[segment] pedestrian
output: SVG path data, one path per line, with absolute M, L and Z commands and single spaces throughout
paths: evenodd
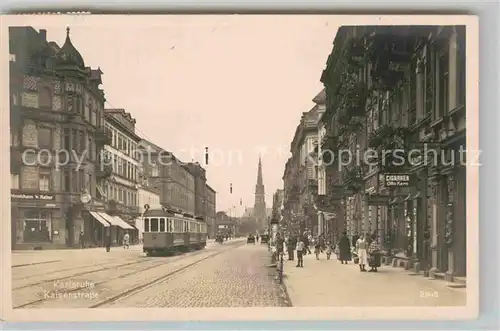
M 381 266 L 381 248 L 379 243 L 378 242 L 376 235 L 372 235 L 372 240 L 368 248 L 368 255 L 369 266 L 372 268 L 368 271 L 371 272 L 377 272 L 377 268 Z
M 297 241 L 294 236 L 290 235 L 290 236 L 288 239 L 287 244 L 288 260 L 290 261 L 294 261 L 294 250 L 296 246 L 297 242 Z
M 312 254 L 310 248 L 309 249 L 310 242 L 309 238 L 305 232 L 302 239 L 304 246 L 304 255 L 308 254 Z
M 110 251 L 111 241 L 111 236 L 110 232 L 109 227 L 106 228 L 105 239 L 105 244 L 106 252 L 108 252 Z
M 326 245 L 326 252 L 327 260 L 330 260 L 332 251 L 332 247 L 330 242 L 327 242 Z
M 356 247 L 357 242 L 360 237 L 357 232 L 356 232 L 352 238 L 352 246 L 355 247 Z
M 351 247 L 350 242 L 347 236 L 347 232 L 345 231 L 344 231 L 341 238 L 340 237 L 339 246 L 339 258 L 342 264 L 347 264 L 349 263 L 347 262 L 351 260 Z
M 259 240 L 259 234 L 257 234 L 256 237 L 256 241 L 258 244 Z
M 365 273 L 366 269 L 365 268 L 368 264 L 368 260 L 367 251 L 368 245 L 364 234 L 363 234 L 357 239 L 356 246 L 355 244 L 357 255 L 358 255 L 360 271 Z
M 319 237 L 320 251 L 322 254 L 323 252 L 324 251 L 326 247 L 325 246 L 325 241 L 324 236 L 322 233 Z
M 277 252 L 278 256 L 284 253 L 284 240 L 283 236 L 279 233 L 277 233 L 276 238 L 276 244 Z
M 127 231 L 124 235 L 123 240 L 124 249 L 129 249 L 130 241 L 129 243 L 130 238 L 129 234 Z
M 319 256 L 321 251 L 321 247 L 319 239 L 316 239 L 314 242 L 314 252 L 317 260 L 319 260 Z
M 81 249 L 84 249 L 85 247 L 84 238 L 84 234 L 83 230 L 81 231 L 80 232 L 79 237 L 79 241 Z
M 303 257 L 305 249 L 305 245 L 302 238 L 299 237 L 298 240 L 296 248 L 297 254 L 297 258 L 298 262 L 296 266 L 297 267 L 303 267 Z

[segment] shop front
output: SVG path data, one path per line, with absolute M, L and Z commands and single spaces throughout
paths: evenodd
M 64 247 L 66 234 L 64 230 L 65 226 L 65 222 L 63 210 L 61 203 L 56 202 L 56 196 L 51 194 L 33 194 L 11 193 L 11 236 L 12 242 L 11 247 L 14 249 L 42 249 Z
M 109 223 L 110 223 L 110 227 L 104 230 L 108 231 L 111 238 L 111 244 L 115 246 L 122 245 L 125 233 L 130 233 L 137 229 L 135 229 L 118 216 L 114 215 L 110 215 L 104 212 L 99 212 L 98 215 L 100 216 Z
M 84 227 L 83 231 L 84 235 L 84 243 L 85 247 L 105 247 L 105 238 L 106 230 L 110 228 L 110 223 L 105 220 L 100 214 L 105 211 L 105 203 L 97 199 L 91 199 L 90 202 L 86 203 L 84 209 L 82 213 L 82 217 L 84 221 Z
M 462 164 L 447 162 L 452 158 L 452 154 L 455 153 L 455 159 L 459 159 L 458 146 L 453 149 L 444 150 L 446 165 L 439 167 L 432 167 L 429 171 L 429 176 L 431 187 L 431 209 L 432 221 L 430 225 L 431 239 L 431 276 L 440 277 L 444 277 L 451 282 L 454 277 L 465 277 L 467 268 L 466 233 L 466 166 Z

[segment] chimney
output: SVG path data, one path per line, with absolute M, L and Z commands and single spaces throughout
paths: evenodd
M 45 29 L 40 29 L 39 32 L 39 34 L 44 41 L 47 41 L 47 30 Z

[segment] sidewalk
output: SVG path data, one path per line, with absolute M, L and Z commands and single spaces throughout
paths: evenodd
M 119 256 L 142 253 L 142 244 L 131 245 L 129 249 L 125 249 L 121 246 L 112 247 L 110 252 L 106 252 L 104 247 L 77 249 L 65 249 L 43 250 L 36 251 L 34 250 L 27 250 L 13 251 L 11 262 L 13 267 L 25 265 L 40 264 L 71 259 L 82 259 L 82 257 L 90 259 L 96 258 L 101 256 L 106 257 L 121 255 Z
M 466 304 L 466 288 L 459 289 L 449 288 L 446 282 L 424 278 L 419 276 L 410 276 L 408 271 L 390 266 L 383 266 L 379 268 L 377 273 L 359 272 L 359 266 L 351 262 L 346 265 L 340 263 L 332 253 L 332 260 L 326 260 L 326 254 L 320 254 L 320 261 L 316 260 L 314 254 L 304 256 L 304 268 L 295 268 L 297 261 L 286 261 L 284 268 L 284 282 L 293 306 L 342 306 L 346 307 L 379 306 L 460 306 Z
M 20 250 L 12 252 L 12 266 L 17 267 L 25 265 L 41 264 L 55 262 L 72 259 L 83 260 L 88 260 L 97 259 L 101 260 L 110 258 L 123 257 L 134 255 L 136 256 L 143 253 L 143 247 L 142 244 L 131 245 L 129 249 L 123 249 L 123 246 L 117 246 L 111 247 L 110 253 L 103 247 L 81 249 L 77 248 L 71 249 L 35 250 Z M 206 249 L 217 245 L 213 239 L 208 239 Z M 231 239 L 227 242 L 243 241 L 242 237 L 237 239 Z

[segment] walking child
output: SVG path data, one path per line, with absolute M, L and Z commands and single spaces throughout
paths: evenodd
M 302 238 L 299 237 L 298 240 L 296 248 L 297 254 L 297 258 L 298 262 L 296 266 L 297 267 L 303 267 L 303 258 L 305 246 Z

